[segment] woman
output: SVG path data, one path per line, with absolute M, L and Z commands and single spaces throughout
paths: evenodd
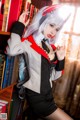
M 63 46 L 55 46 L 56 41 L 61 29 L 68 18 L 69 16 L 68 12 L 67 14 L 61 17 L 59 12 L 60 10 L 64 11 L 65 10 L 64 6 L 60 5 L 55 5 L 51 6 L 46 6 L 39 10 L 39 11 L 33 19 L 31 23 L 28 27 L 23 36 L 23 32 L 26 25 L 27 26 L 29 22 L 29 20 L 28 19 L 25 23 L 25 18 L 27 13 L 24 12 L 19 18 L 19 21 L 15 22 L 13 26 L 11 36 L 9 40 L 8 41 L 7 54 L 13 56 L 27 52 L 29 60 L 29 72 L 30 76 L 29 80 L 25 83 L 23 85 L 26 89 L 26 94 L 27 100 L 32 111 L 36 116 L 42 117 L 46 119 L 53 120 L 71 120 L 73 119 L 69 116 L 56 105 L 53 98 L 52 89 L 52 81 L 57 79 L 62 75 L 64 67 L 65 47 Z

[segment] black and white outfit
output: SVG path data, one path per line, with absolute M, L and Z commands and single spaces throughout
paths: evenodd
M 42 116 L 44 117 L 49 115 L 57 109 L 57 105 L 55 103 L 53 99 L 52 90 L 52 81 L 58 79 L 62 74 L 64 67 L 64 60 L 59 61 L 56 56 L 55 59 L 51 61 L 50 60 L 48 57 L 48 56 L 44 50 L 39 46 L 38 47 L 38 42 L 41 42 L 43 40 L 44 36 L 42 33 L 38 35 L 36 33 L 26 38 L 23 38 L 21 39 L 23 33 L 24 27 L 24 25 L 23 24 L 19 22 L 15 22 L 15 23 L 12 29 L 11 37 L 8 41 L 8 47 L 6 49 L 8 54 L 12 56 L 14 56 L 22 53 L 27 52 L 29 60 L 29 72 L 30 76 L 29 80 L 25 83 L 23 85 L 26 89 L 26 93 L 27 99 L 29 103 L 29 105 L 34 113 L 40 116 Z M 57 48 L 53 45 L 50 46 L 55 50 Z

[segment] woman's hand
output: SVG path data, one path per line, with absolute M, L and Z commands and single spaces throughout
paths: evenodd
M 54 59 L 55 57 L 55 53 L 51 51 L 48 53 L 48 56 L 50 60 L 50 61 Z
M 65 46 L 57 46 L 56 54 L 58 59 L 59 60 L 63 60 L 65 56 Z
M 30 19 L 28 19 L 26 20 L 27 15 L 28 17 L 29 12 L 23 12 L 20 16 L 18 21 L 24 24 L 25 26 L 26 27 L 29 23 Z

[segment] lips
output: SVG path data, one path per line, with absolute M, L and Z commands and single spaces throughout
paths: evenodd
M 48 34 L 47 37 L 51 39 L 55 37 L 50 34 Z

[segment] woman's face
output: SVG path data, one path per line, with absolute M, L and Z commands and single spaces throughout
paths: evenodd
M 46 25 L 46 27 L 44 29 L 43 33 L 45 37 L 45 38 L 49 39 L 53 39 L 56 34 L 59 30 L 60 28 L 58 26 L 50 24 Z

